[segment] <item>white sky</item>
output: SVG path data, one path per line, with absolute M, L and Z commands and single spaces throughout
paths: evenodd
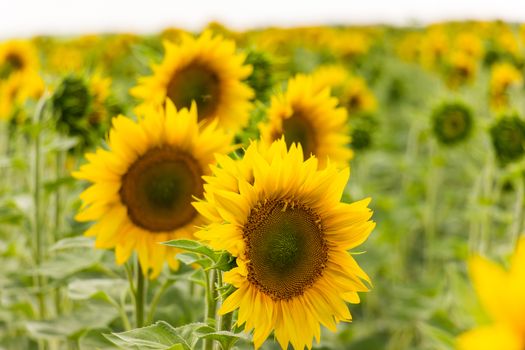
M 525 0 L 314 0 L 144 0 L 140 1 L 130 0 L 0 0 L 0 38 L 31 36 L 37 34 L 77 34 L 91 32 L 117 31 L 155 32 L 169 25 L 189 29 L 199 29 L 211 20 L 218 20 L 233 28 L 240 29 L 270 25 L 285 26 L 338 23 L 357 24 L 382 22 L 396 24 L 423 23 L 446 19 L 503 19 L 508 21 L 525 22 Z

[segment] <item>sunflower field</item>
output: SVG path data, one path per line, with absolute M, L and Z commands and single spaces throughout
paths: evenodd
M 171 27 L 149 36 L 129 33 L 2 40 L 0 46 L 0 350 L 128 349 L 149 350 L 309 349 L 392 350 L 525 350 L 525 224 L 525 25 L 501 22 L 462 21 L 410 27 L 368 26 L 331 26 L 257 29 L 239 32 L 214 21 L 197 33 Z

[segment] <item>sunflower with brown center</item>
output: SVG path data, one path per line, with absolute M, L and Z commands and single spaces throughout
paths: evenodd
M 138 85 L 131 90 L 132 95 L 143 100 L 144 104 L 162 105 L 166 98 L 170 99 L 177 108 L 189 108 L 193 100 L 197 105 L 199 121 L 218 119 L 220 126 L 235 130 L 246 125 L 252 105 L 250 100 L 254 95 L 253 90 L 243 81 L 252 73 L 252 67 L 244 64 L 245 54 L 236 53 L 235 43 L 220 36 L 213 37 L 210 31 L 205 31 L 198 39 L 186 34 L 182 34 L 180 42 L 176 45 L 167 41 L 164 44 L 165 56 L 160 65 L 153 66 L 153 75 L 140 78 Z
M 344 108 L 338 107 L 338 100 L 330 95 L 330 88 L 319 89 L 310 76 L 299 75 L 289 81 L 286 92 L 277 94 L 272 97 L 268 113 L 268 122 L 259 126 L 262 140 L 268 145 L 284 136 L 289 147 L 293 142 L 301 144 L 305 159 L 314 154 L 319 160 L 320 165 L 324 166 L 328 158 L 333 162 L 345 165 L 352 158 L 353 152 L 347 147 L 350 142 L 347 125 L 347 114 Z
M 117 264 L 121 264 L 127 261 L 134 249 L 137 253 L 144 274 L 154 278 L 160 273 L 165 261 L 175 270 L 178 266 L 174 250 L 158 243 L 180 238 L 192 238 L 195 225 L 203 224 L 203 219 L 192 206 L 193 196 L 201 197 L 203 193 L 203 176 L 209 173 L 209 165 L 214 163 L 214 154 L 227 153 L 232 150 L 231 138 L 217 128 L 217 122 L 212 122 L 200 130 L 197 120 L 197 110 L 194 103 L 190 110 L 184 109 L 177 112 L 172 102 L 167 100 L 165 108 L 153 108 L 137 123 L 123 116 L 114 119 L 108 142 L 110 150 L 99 149 L 94 153 L 87 154 L 88 163 L 73 174 L 76 178 L 89 180 L 93 184 L 80 195 L 83 202 L 80 213 L 75 218 L 80 221 L 96 221 L 84 235 L 96 237 L 95 247 L 100 248 L 115 248 Z
M 227 157 L 219 157 L 217 166 L 213 167 L 213 175 L 206 177 L 205 200 L 194 203 L 195 208 L 212 223 L 195 235 L 219 250 L 226 250 L 236 257 L 237 267 L 224 274 L 224 280 L 237 288 L 225 301 L 218 313 L 225 314 L 239 309 L 237 323 L 248 332 L 254 329 L 254 345 L 259 348 L 272 331 L 283 349 L 287 349 L 289 342 L 296 349 L 311 348 L 313 338 L 320 339 L 320 323 L 334 332 L 339 321 L 350 321 L 352 317 L 345 302 L 360 303 L 358 292 L 367 292 L 369 279 L 348 251 L 364 242 L 375 226 L 371 220 L 372 212 L 368 207 L 369 199 L 349 204 L 339 202 L 349 177 L 349 169 L 339 170 L 330 163 L 320 171 L 318 159 L 310 156 L 305 162 L 301 145 L 292 144 L 288 151 L 285 141 L 280 139 L 267 148 L 264 144 L 251 143 L 242 161 L 234 161 Z
M 44 86 L 43 82 L 38 72 L 39 66 L 38 57 L 35 49 L 30 42 L 21 40 L 11 40 L 0 44 L 0 119 L 7 120 L 14 116 L 19 111 L 19 107 L 29 98 L 37 98 L 42 94 Z

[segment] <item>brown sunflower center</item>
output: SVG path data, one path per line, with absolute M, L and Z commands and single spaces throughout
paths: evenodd
M 20 70 L 24 67 L 24 62 L 20 56 L 16 54 L 12 53 L 10 53 L 5 57 L 5 61 L 4 62 L 0 68 L 0 78 L 4 78 L 3 79 L 7 78 L 13 73 Z
M 120 193 L 122 201 L 127 207 L 129 217 L 134 224 L 148 231 L 157 232 L 170 231 L 183 226 L 190 222 L 197 213 L 191 204 L 193 196 L 201 196 L 203 191 L 202 170 L 198 163 L 193 157 L 186 153 L 170 147 L 161 147 L 150 150 L 134 162 L 123 177 Z
M 261 203 L 252 210 L 243 230 L 243 237 L 246 243 L 246 253 L 249 260 L 248 267 L 248 280 L 260 290 L 275 300 L 284 300 L 300 295 L 320 277 L 325 267 L 328 256 L 328 249 L 323 236 L 323 230 L 319 216 L 309 208 L 300 204 L 288 204 L 280 199 Z
M 220 94 L 220 81 L 217 74 L 204 64 L 194 62 L 176 72 L 168 84 L 167 89 L 167 97 L 171 99 L 177 108 L 189 108 L 193 100 L 197 104 L 198 116 L 199 121 L 214 116 L 219 104 Z
M 316 134 L 313 126 L 304 113 L 300 111 L 296 111 L 289 118 L 282 120 L 282 134 L 275 133 L 274 140 L 278 139 L 283 135 L 284 135 L 286 143 L 289 148 L 292 143 L 300 143 L 302 147 L 304 156 L 305 158 L 309 158 L 312 154 L 316 154 L 317 145 Z

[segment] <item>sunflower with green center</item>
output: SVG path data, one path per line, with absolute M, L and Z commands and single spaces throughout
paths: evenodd
M 160 65 L 153 66 L 153 76 L 139 78 L 139 84 L 131 90 L 131 95 L 144 101 L 142 107 L 147 104 L 162 105 L 166 98 L 170 99 L 177 108 L 189 108 L 193 100 L 197 105 L 199 121 L 218 119 L 221 127 L 236 130 L 246 125 L 252 105 L 250 101 L 254 95 L 253 90 L 243 81 L 249 77 L 252 71 L 252 66 L 244 64 L 246 56 L 240 53 L 236 53 L 235 41 L 223 39 L 220 35 L 213 37 L 210 31 L 205 31 L 198 39 L 183 33 L 179 45 L 164 41 L 165 56 Z
M 328 158 L 333 162 L 345 165 L 353 157 L 353 152 L 348 147 L 350 140 L 348 133 L 346 109 L 339 107 L 337 98 L 331 97 L 329 88 L 320 90 L 310 76 L 299 75 L 289 81 L 286 93 L 279 93 L 271 97 L 271 102 L 268 112 L 268 121 L 259 125 L 262 140 L 268 145 L 284 136 L 289 146 L 294 142 L 301 144 L 305 159 L 314 154 L 319 160 L 321 166 L 325 165 Z
M 178 267 L 174 250 L 158 243 L 180 238 L 192 238 L 195 225 L 203 224 L 203 219 L 191 205 L 193 196 L 201 197 L 203 192 L 202 176 L 209 173 L 209 165 L 214 163 L 214 154 L 228 153 L 232 150 L 231 137 L 217 129 L 217 122 L 210 123 L 203 128 L 199 128 L 196 105 L 192 105 L 191 110 L 183 109 L 177 112 L 172 102 L 167 100 L 165 108 L 153 108 L 137 123 L 123 116 L 115 118 L 108 138 L 109 150 L 99 149 L 94 153 L 87 154 L 88 163 L 73 174 L 76 178 L 89 181 L 93 184 L 80 195 L 83 204 L 76 219 L 80 221 L 96 221 L 84 235 L 97 237 L 94 245 L 98 248 L 115 249 L 117 263 L 122 264 L 128 260 L 132 252 L 136 250 L 144 274 L 154 278 L 160 273 L 165 261 L 173 270 Z
M 470 274 L 477 294 L 483 307 L 489 313 L 492 322 L 461 334 L 457 339 L 457 350 L 523 350 L 525 346 L 525 238 L 520 238 L 517 248 L 512 258 L 510 269 L 506 270 L 500 266 L 480 256 L 473 257 L 469 262 Z
M 259 348 L 272 331 L 283 349 L 287 349 L 289 342 L 296 349 L 311 348 L 314 337 L 320 342 L 320 324 L 335 332 L 337 323 L 353 319 L 345 302 L 360 303 L 358 292 L 367 292 L 370 280 L 348 251 L 364 242 L 375 226 L 371 220 L 372 212 L 368 207 L 369 199 L 349 204 L 339 202 L 349 177 L 349 169 L 339 170 L 331 163 L 320 170 L 317 157 L 310 157 L 305 161 L 301 145 L 292 144 L 288 151 L 285 140 L 281 139 L 268 146 L 254 142 L 247 148 L 244 158 L 237 162 L 227 157 L 219 157 L 217 166 L 213 168 L 213 175 L 206 177 L 205 200 L 194 203 L 195 209 L 212 222 L 195 235 L 217 250 L 226 250 L 236 258 L 237 266 L 224 274 L 224 280 L 237 288 L 224 302 L 218 313 L 225 314 L 239 309 L 237 322 L 247 332 L 254 330 L 254 345 Z
M 472 131 L 474 122 L 471 109 L 468 106 L 461 102 L 446 102 L 435 108 L 432 114 L 432 128 L 435 136 L 440 143 L 444 145 L 453 145 L 465 140 L 469 137 Z

